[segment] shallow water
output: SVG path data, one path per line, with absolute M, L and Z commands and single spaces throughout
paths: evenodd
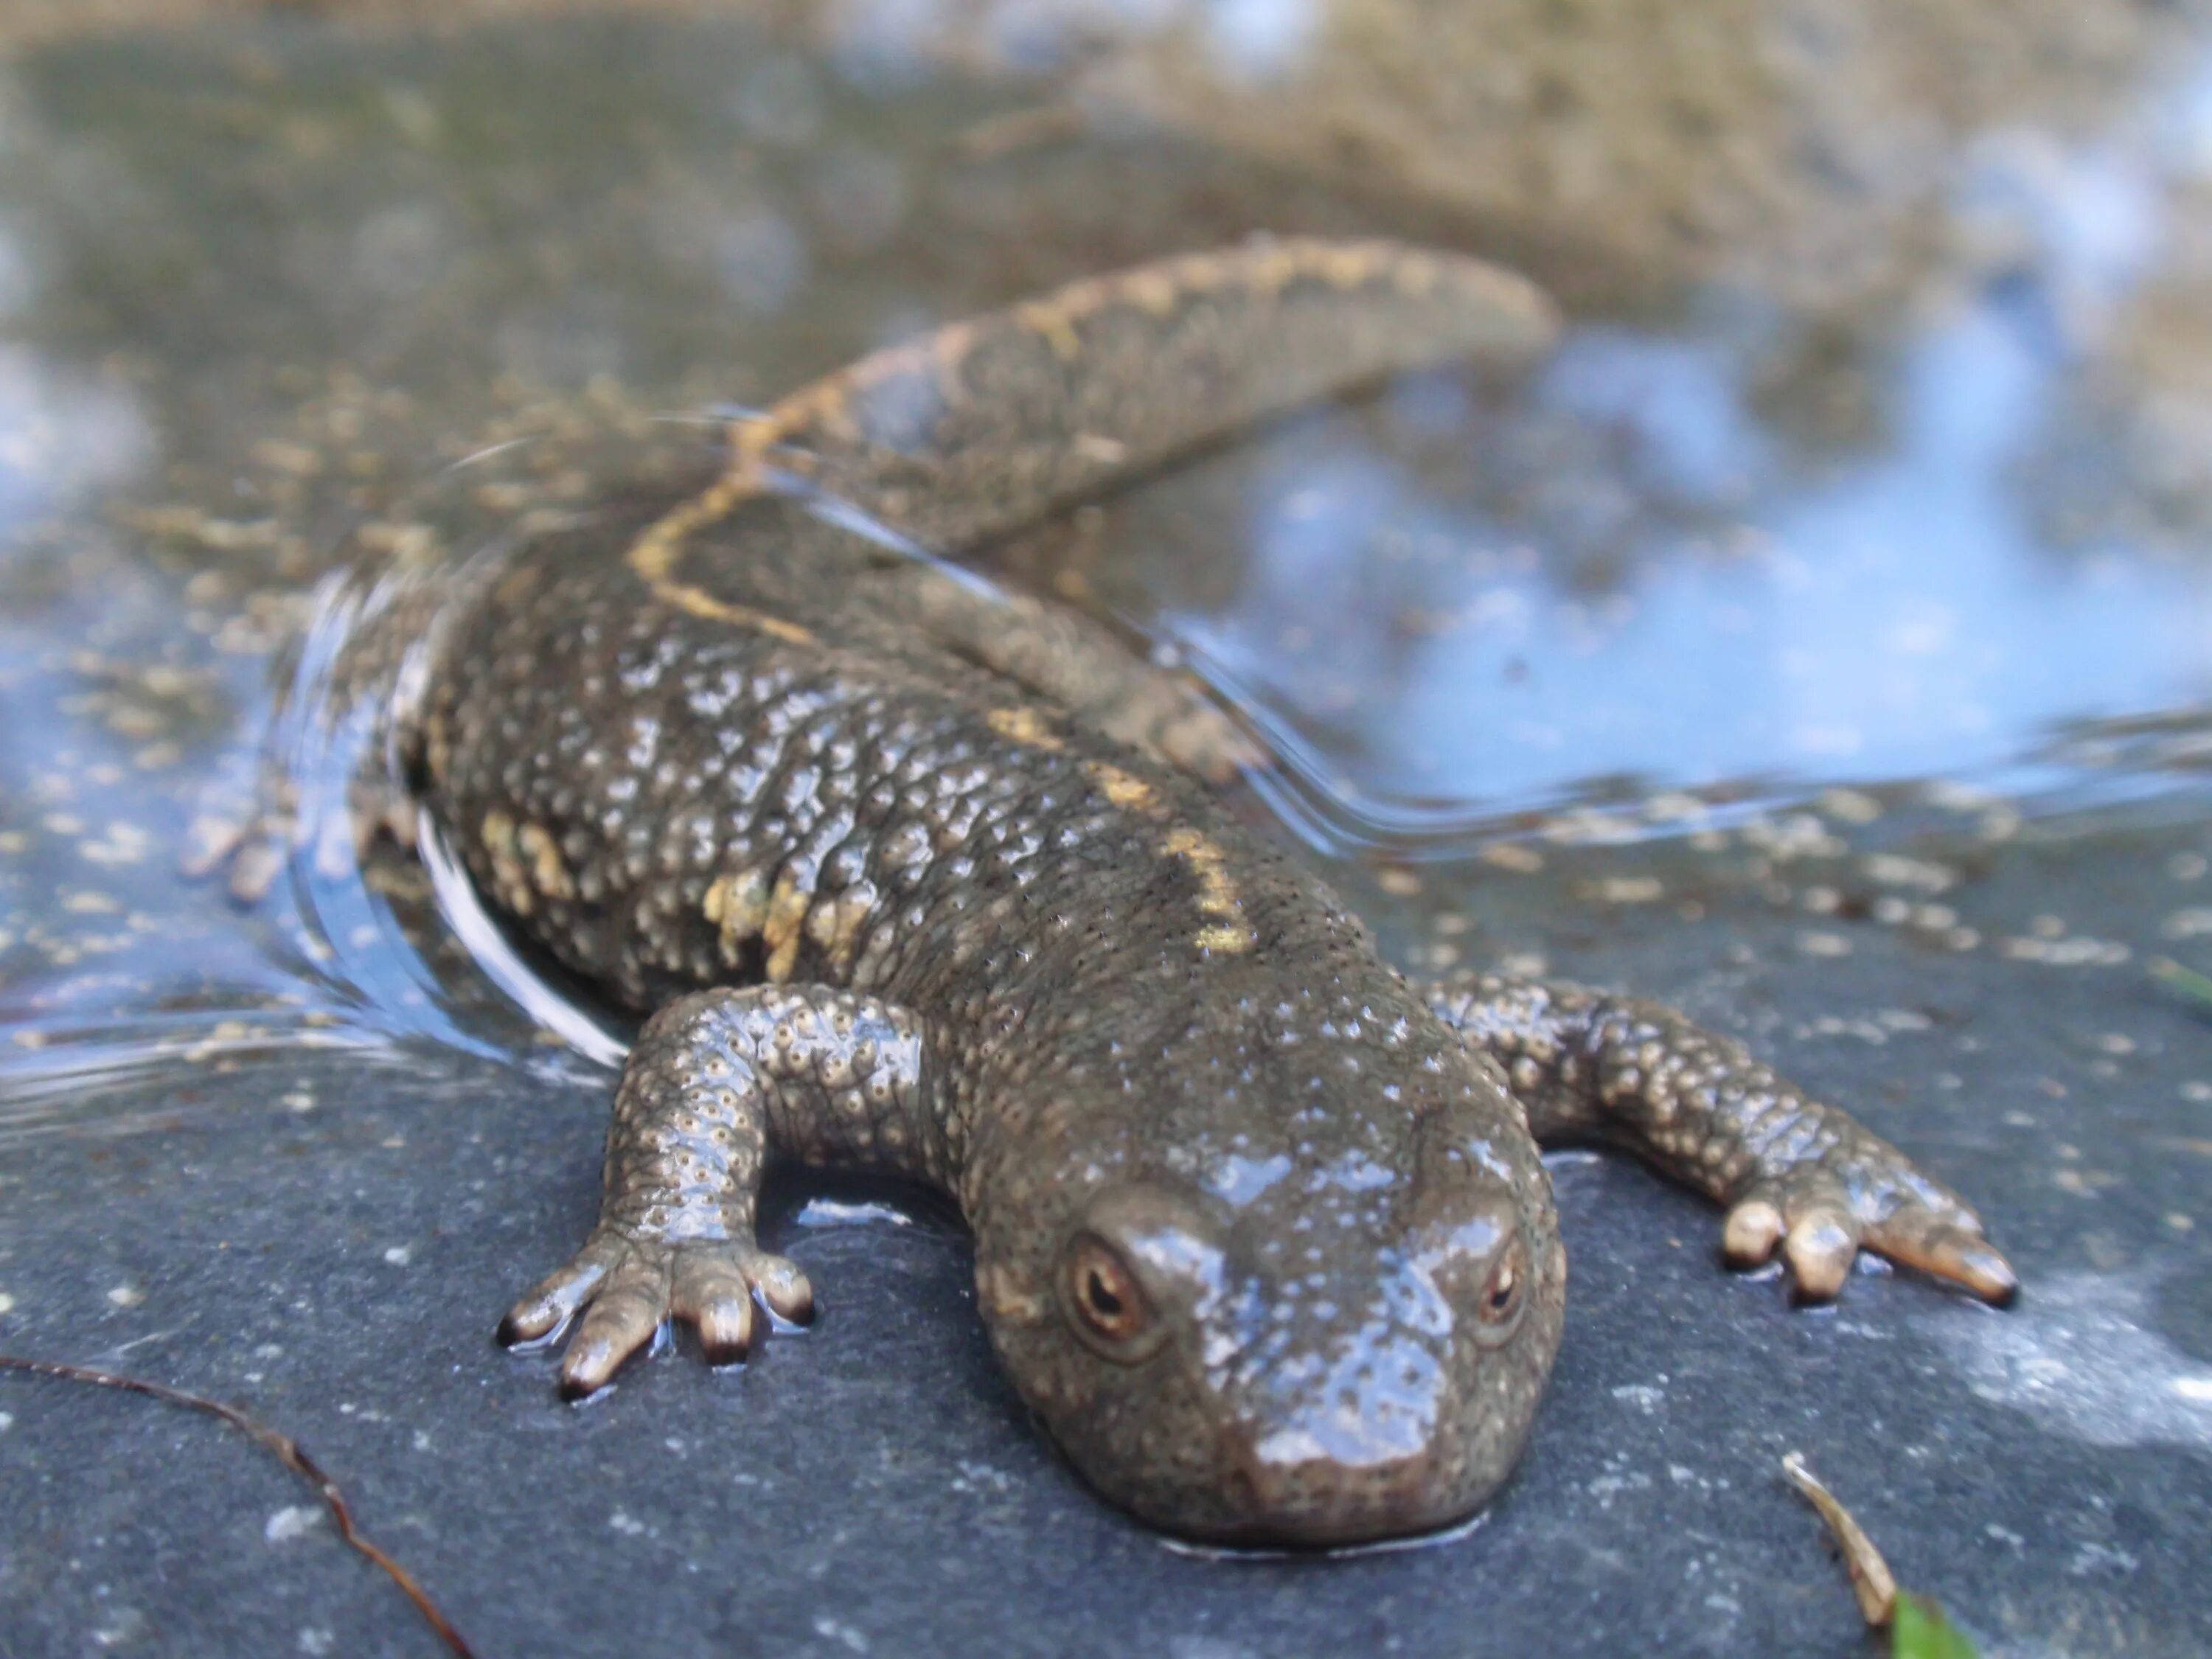
M 117 1217 L 179 1158 L 249 1208 L 386 1190 L 314 1256 L 382 1245 L 390 1214 L 470 1226 L 434 1188 L 470 1152 L 407 1176 L 368 1173 L 365 1147 L 489 1131 L 467 1100 L 545 1101 L 576 1172 L 549 1237 L 575 1223 L 614 1045 L 454 919 L 465 898 L 404 859 L 296 856 L 257 906 L 176 871 L 194 818 L 239 810 L 279 690 L 310 704 L 351 556 L 461 558 L 511 532 L 515 499 L 579 499 L 704 410 L 759 401 L 914 329 L 1140 257 L 1270 229 L 1398 233 L 1525 258 L 1572 302 L 1557 355 L 1516 382 L 1440 370 L 1283 423 L 1003 549 L 990 571 L 1118 616 L 1241 708 L 1291 763 L 1268 804 L 1413 969 L 1548 966 L 1680 1000 L 1831 1087 L 1974 1193 L 2051 1299 L 2009 1325 L 1929 1297 L 1907 1462 L 1938 1491 L 1889 1522 L 2007 1651 L 2185 1650 L 2208 1627 L 2199 1595 L 2143 1588 L 2209 1516 L 2202 1191 L 2212 1131 L 2202 1012 L 2145 975 L 2154 957 L 2212 969 L 2203 764 L 2211 748 L 2211 336 L 2191 306 L 2212 224 L 2212 35 L 1989 114 L 1911 185 L 1930 205 L 1882 280 L 1808 300 L 1753 257 L 1653 270 L 1595 208 L 1570 250 L 1386 176 L 1359 190 L 1194 119 L 1152 125 L 1012 73 L 945 68 L 920 34 L 853 33 L 819 48 L 731 23 L 645 18 L 355 35 L 301 20 L 45 46 L 0 78 L 0 1313 L 80 1352 L 131 1316 Z M 1669 1491 L 1749 1504 L 1752 1466 L 1655 1450 L 1613 1413 L 1688 1415 L 1684 1376 L 1729 1376 L 1728 1354 L 1635 1348 L 1647 1300 L 1722 1334 L 1700 1272 L 1674 1285 L 1658 1244 L 1569 1234 L 1599 1265 L 1564 1367 L 1555 1419 L 1603 1453 L 1554 1445 L 1519 1535 L 1578 1552 L 1577 1594 L 1609 1581 L 1597 1510 L 1670 1525 Z M 1816 1553 L 1769 1577 L 1754 1505 L 1669 1571 L 1723 1575 L 1660 1646 L 1720 1650 L 1806 1620 L 1842 1640 Z M 1894 1320 L 1782 1322 L 1731 1301 L 1800 1413 L 1706 1431 L 1747 1457 L 1820 1417 L 1822 1342 L 1896 1343 Z M 1065 1476 L 1035 1456 L 996 1486 L 963 1463 L 1024 1431 L 989 1396 L 957 1455 L 921 1436 L 915 1466 L 1056 1516 Z M 1571 1223 L 1705 1227 L 1698 1209 L 1577 1164 L 1558 1171 Z M 1125 1622 L 1115 1639 L 1235 1643 L 1249 1583 L 1188 1629 Z M 258 1328 L 214 1281 L 173 1291 L 168 1328 Z M 906 1271 L 961 1320 L 957 1240 L 929 1231 Z M 799 1217 L 855 1237 L 846 1288 L 889 1246 L 865 1206 Z M 1943 1486 L 1970 1453 L 2018 1464 L 1978 1512 Z M 256 1176 L 261 1148 L 297 1133 L 301 1184 Z M 331 786 L 293 728 L 282 750 L 326 805 Z M 487 1274 L 538 1270 L 493 1229 Z M 938 1381 L 966 1399 L 988 1362 L 968 1352 Z M 1256 21 L 1219 49 L 1291 50 Z M 1442 1651 L 1456 1625 L 1412 1620 L 1413 1646 Z M 1130 1572 L 1117 1533 L 1075 1557 Z M 1513 1557 L 1510 1512 L 1469 1546 Z M 1533 1591 L 1506 1624 L 1555 1627 Z M 497 1311 L 471 1284 L 456 1330 Z M 932 1632 L 989 1631 L 987 1602 Z M 1989 1414 L 1948 1428 L 1958 1391 Z M 1272 1602 L 1281 1641 L 1312 1627 Z
M 443 496 L 453 556 L 507 528 L 441 465 L 546 426 L 755 400 L 902 332 L 1096 264 L 1274 226 L 1399 229 L 1414 210 L 1110 122 L 981 160 L 971 140 L 1036 105 L 1032 89 L 927 72 L 909 51 L 850 39 L 827 54 L 769 47 L 744 30 L 571 24 L 470 39 L 345 38 L 284 26 L 47 50 L 19 67 L 8 89 L 0 272 L 12 321 L 0 405 L 13 410 L 0 506 L 13 526 L 0 664 L 17 717 L 6 740 L 11 1012 L 31 1075 L 137 1075 L 127 1054 L 273 995 L 351 1027 L 467 1041 L 403 951 L 361 947 L 382 905 L 308 893 L 309 931 L 231 915 L 170 878 L 179 818 L 267 721 L 270 652 L 296 629 L 315 573 L 410 533 Z M 1018 575 L 1126 617 L 1249 711 L 1299 780 L 1274 805 L 1326 855 L 1374 849 L 1448 860 L 1563 811 L 1595 806 L 1612 830 L 1738 823 L 1820 794 L 1933 780 L 2069 805 L 2182 788 L 2203 750 L 2212 607 L 2194 528 L 2078 424 L 2142 296 L 2189 267 L 2205 101 L 2155 65 L 2104 133 L 1993 132 L 1961 145 L 1946 190 L 1954 257 L 1841 319 L 1709 279 L 1577 315 L 1552 361 L 1510 387 L 1438 371 L 1235 447 L 1021 543 Z M 1002 222 L 1026 231 L 1014 258 L 994 264 L 985 239 Z

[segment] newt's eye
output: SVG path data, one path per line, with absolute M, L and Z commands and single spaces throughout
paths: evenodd
M 1508 1334 L 1516 1323 L 1527 1299 L 1528 1260 L 1524 1243 L 1517 1232 L 1498 1253 L 1478 1299 L 1475 1310 L 1485 1336 L 1495 1340 Z
M 1084 1232 L 1071 1242 L 1062 1268 L 1062 1294 L 1080 1332 L 1107 1358 L 1141 1358 L 1131 1351 L 1140 1347 L 1156 1322 L 1153 1310 L 1134 1273 L 1117 1252 L 1094 1235 Z

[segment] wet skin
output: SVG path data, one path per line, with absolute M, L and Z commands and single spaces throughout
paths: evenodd
M 542 950 L 647 1018 L 618 1085 L 599 1222 L 576 1255 L 508 1313 L 507 1340 L 569 1334 L 561 1376 L 571 1395 L 598 1389 L 672 1317 L 695 1326 L 709 1359 L 737 1358 L 764 1327 L 755 1304 L 803 1319 L 813 1297 L 801 1270 L 755 1242 L 756 1192 L 769 1159 L 894 1172 L 951 1193 L 975 1232 L 978 1303 L 1006 1370 L 1084 1475 L 1104 1495 L 1164 1528 L 1222 1540 L 1325 1544 L 1415 1532 L 1470 1514 L 1505 1480 L 1527 1437 L 1562 1329 L 1565 1266 L 1539 1141 L 1622 1143 L 1726 1206 L 1725 1249 L 1740 1263 L 1784 1255 L 1804 1297 L 1832 1297 L 1863 1247 L 2003 1299 L 2014 1279 L 1970 1208 L 1886 1143 L 1662 1006 L 1505 978 L 1450 990 L 1408 982 L 1327 887 L 1234 821 L 1206 785 L 1258 759 L 1224 715 L 1079 617 L 1030 602 L 1003 603 L 811 509 L 833 498 L 915 544 L 956 553 L 1276 410 L 1437 360 L 1528 361 L 1550 337 L 1549 310 L 1524 283 L 1473 261 L 1389 245 L 1279 242 L 1167 262 L 1089 283 L 869 359 L 728 428 L 727 448 L 694 477 L 644 486 L 522 546 L 441 623 L 428 673 L 395 709 L 415 787 L 493 908 Z

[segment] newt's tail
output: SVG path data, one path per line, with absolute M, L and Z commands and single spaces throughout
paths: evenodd
M 1538 356 L 1555 334 L 1555 312 L 1539 289 L 1522 278 L 1469 258 L 1380 240 L 1263 240 L 1221 252 L 1179 256 L 1091 280 L 872 355 L 795 393 L 733 429 L 739 471 L 786 464 L 867 514 L 941 551 L 956 551 L 1257 421 L 1411 368 L 1465 359 L 1514 366 Z

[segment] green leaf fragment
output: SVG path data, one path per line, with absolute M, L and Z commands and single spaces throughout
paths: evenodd
M 1909 1592 L 1900 1592 L 1896 1598 L 1891 1626 L 1893 1659 L 1978 1659 L 1972 1641 L 1948 1621 L 1937 1602 Z
M 2154 977 L 2167 988 L 2198 1002 L 2212 1006 L 2212 978 L 2166 957 L 2161 957 L 2151 959 L 2148 965 Z

